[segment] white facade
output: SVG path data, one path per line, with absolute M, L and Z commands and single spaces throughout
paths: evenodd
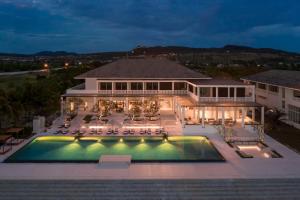
M 272 85 L 267 83 L 251 81 L 249 80 L 244 80 L 244 83 L 254 85 L 256 88 L 256 92 L 255 99 L 256 97 L 256 102 L 266 106 L 267 107 L 271 109 L 276 109 L 281 111 L 285 113 L 284 120 L 287 123 L 295 127 L 300 129 L 300 90 L 295 89 L 282 86 L 278 85 Z

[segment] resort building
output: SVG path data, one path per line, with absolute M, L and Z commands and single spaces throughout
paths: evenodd
M 282 118 L 285 122 L 295 127 L 300 128 L 300 71 L 278 70 L 271 70 L 241 78 L 247 84 L 254 85 L 256 88 L 256 101 L 261 104 L 271 109 L 276 109 L 285 113 L 286 115 Z
M 83 83 L 67 90 L 65 94 L 61 96 L 61 113 L 66 118 L 75 113 L 97 113 L 100 118 L 105 118 L 104 122 L 110 121 L 109 125 L 119 128 L 146 128 L 150 127 L 171 128 L 178 125 L 183 133 L 203 130 L 208 126 L 232 127 L 245 128 L 250 125 L 257 131 L 263 132 L 264 116 L 264 107 L 255 102 L 255 86 L 238 81 L 218 79 L 213 79 L 170 60 L 163 58 L 148 58 L 132 59 L 122 59 L 87 72 L 74 78 L 83 79 Z M 92 124 L 89 128 L 96 128 L 103 127 L 103 124 Z M 117 116 L 111 119 L 106 118 L 114 112 Z

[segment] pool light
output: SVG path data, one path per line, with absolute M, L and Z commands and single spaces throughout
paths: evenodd
M 101 141 L 101 139 L 99 139 L 96 141 L 100 143 Z
M 123 138 L 121 138 L 120 137 L 119 142 L 123 142 Z
M 166 138 L 162 141 L 167 142 L 168 140 Z
M 143 137 L 141 140 L 142 143 L 145 141 Z

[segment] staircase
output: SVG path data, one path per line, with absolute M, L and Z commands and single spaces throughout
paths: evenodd
M 98 199 L 105 200 L 107 199 L 112 200 L 126 199 L 124 200 L 148 200 L 152 199 L 169 200 L 185 199 L 226 200 L 262 200 L 260 199 L 282 200 L 289 199 L 287 200 L 300 199 L 300 179 L 228 179 L 226 180 L 223 179 L 219 180 L 19 180 L 15 181 L 9 180 L 0 180 L 0 199 L 3 200 L 86 200 Z

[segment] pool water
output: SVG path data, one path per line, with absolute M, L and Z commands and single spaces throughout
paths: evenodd
M 110 137 L 84 137 L 77 139 L 71 136 L 43 136 L 37 138 L 30 142 L 7 159 L 4 162 L 67 162 L 98 162 L 101 155 L 132 155 L 132 162 L 190 162 L 213 161 L 224 161 L 223 157 L 206 137 L 198 136 L 170 136 L 167 140 L 160 137 L 120 137 L 116 136 Z

